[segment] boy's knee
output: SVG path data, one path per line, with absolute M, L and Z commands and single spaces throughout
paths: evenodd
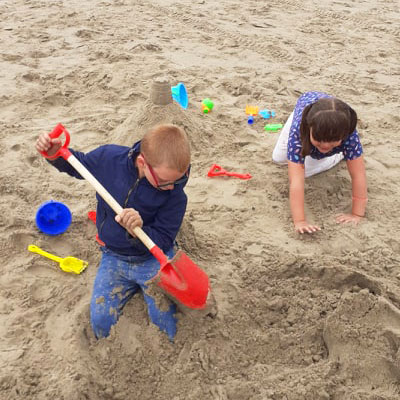
M 103 338 L 109 336 L 111 328 L 117 321 L 117 315 L 110 310 L 106 310 L 105 307 L 100 306 L 96 305 L 91 307 L 90 314 L 90 320 L 92 328 L 97 339 Z
M 175 316 L 176 309 L 174 305 L 173 308 L 165 317 L 164 315 L 164 320 L 162 324 L 161 325 L 160 329 L 164 330 L 168 336 L 171 342 L 172 341 L 173 341 L 177 331 L 177 320 Z
M 159 310 L 155 304 L 154 300 L 148 296 L 146 298 L 148 305 L 148 309 L 150 318 L 153 323 L 162 331 L 166 333 L 172 342 L 177 332 L 177 320 L 175 316 L 176 312 L 176 304 L 171 304 L 168 311 L 163 311 Z
M 158 326 L 160 330 L 166 333 L 168 337 L 171 342 L 173 341 L 176 335 L 177 331 L 177 321 L 174 315 L 172 313 L 171 315 L 165 316 L 163 317 L 161 321 L 157 321 L 156 325 Z

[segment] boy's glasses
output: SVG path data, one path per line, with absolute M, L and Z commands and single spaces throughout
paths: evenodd
M 161 189 L 166 187 L 184 183 L 188 180 L 188 172 L 186 171 L 184 175 L 180 178 L 175 181 L 160 184 L 156 174 L 154 170 L 151 166 L 146 160 L 142 152 L 141 154 L 143 159 L 149 170 L 156 185 L 156 188 Z

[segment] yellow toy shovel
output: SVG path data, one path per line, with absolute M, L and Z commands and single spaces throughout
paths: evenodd
M 79 274 L 88 266 L 88 262 L 72 257 L 61 258 L 47 252 L 34 245 L 29 245 L 28 250 L 34 253 L 36 253 L 55 261 L 59 262 L 59 266 L 63 271 L 71 273 Z

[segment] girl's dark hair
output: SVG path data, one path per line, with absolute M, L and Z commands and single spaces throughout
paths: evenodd
M 336 98 L 323 98 L 308 106 L 303 110 L 300 128 L 300 137 L 302 145 L 302 150 L 301 155 L 304 157 L 310 154 L 311 149 L 310 134 L 311 129 L 312 133 L 314 139 L 319 142 L 328 142 L 343 141 L 355 130 L 357 122 L 357 114 L 351 107 L 342 101 Z

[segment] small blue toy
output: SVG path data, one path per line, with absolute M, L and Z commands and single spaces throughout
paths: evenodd
M 71 213 L 68 207 L 64 204 L 56 201 L 50 200 L 40 205 L 37 211 L 35 220 L 37 225 L 38 229 L 45 233 L 49 235 L 57 235 L 62 233 L 66 231 L 71 223 L 72 217 Z
M 187 109 L 188 107 L 188 97 L 186 89 L 183 83 L 178 83 L 178 85 L 174 86 L 171 89 L 173 101 L 174 99 L 183 109 Z
M 250 125 L 254 123 L 254 116 L 252 115 L 250 115 L 247 120 L 248 124 L 250 124 Z

